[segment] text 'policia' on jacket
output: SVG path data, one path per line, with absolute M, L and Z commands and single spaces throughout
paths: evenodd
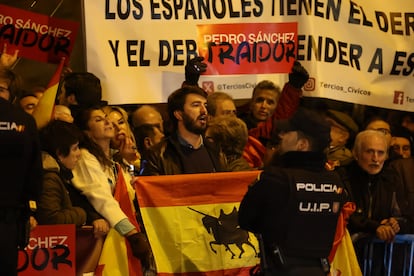
M 288 223 L 286 239 L 277 241 L 281 244 L 285 243 L 284 245 L 286 252 L 289 256 L 317 257 L 324 257 L 328 256 L 331 249 L 335 231 L 331 231 L 336 228 L 337 221 L 343 202 L 343 188 L 340 180 L 334 172 L 323 174 L 316 172 L 302 171 L 298 174 L 296 169 L 283 169 L 283 172 L 288 176 L 290 185 L 290 198 L 288 204 L 290 207 L 286 214 Z M 309 229 L 309 226 L 314 227 L 314 229 Z M 305 226 L 308 231 L 303 231 Z
M 0 150 L 0 166 L 5 173 L 2 176 L 2 192 L 0 196 L 0 208 L 22 208 L 30 200 L 36 200 L 41 190 L 41 174 L 42 170 L 41 166 L 40 145 L 36 125 L 34 119 L 29 115 L 23 111 L 16 108 L 10 103 L 0 97 L 0 139 L 1 143 Z
M 266 168 L 256 183 L 250 187 L 241 203 L 239 211 L 239 222 L 241 227 L 252 232 L 261 234 L 266 248 L 266 255 L 270 256 L 275 247 L 279 248 L 286 257 L 314 258 L 316 259 L 328 257 L 332 246 L 338 217 L 346 197 L 341 180 L 337 173 L 333 171 L 326 171 L 324 167 L 325 159 L 323 153 L 309 152 L 288 152 L 280 157 L 277 166 L 270 166 Z

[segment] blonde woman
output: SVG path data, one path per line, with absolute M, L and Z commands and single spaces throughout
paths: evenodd
M 140 158 L 140 154 L 137 150 L 136 142 L 131 128 L 128 122 L 128 115 L 126 111 L 122 108 L 117 106 L 105 106 L 103 109 L 108 118 L 112 123 L 114 127 L 115 134 L 111 141 L 110 145 L 113 152 L 113 159 L 120 163 L 125 171 L 129 171 L 131 167 L 129 165 L 133 165 L 136 171 L 139 171 Z

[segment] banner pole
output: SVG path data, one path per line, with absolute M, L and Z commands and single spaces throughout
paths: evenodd
M 63 4 L 64 0 L 61 0 L 49 16 L 51 17 L 55 16 L 54 15 L 61 6 Z
M 85 0 L 81 0 L 81 25 L 82 43 L 84 60 L 84 64 L 83 64 L 85 72 L 86 71 L 88 71 L 87 64 L 87 59 L 86 40 L 86 31 L 85 16 Z
M 54 15 L 60 7 L 63 4 L 64 0 L 61 0 L 49 16 L 51 17 L 54 16 Z M 11 67 L 12 70 L 14 70 L 17 65 L 21 60 L 21 57 L 17 57 L 16 62 L 14 62 L 14 63 Z M 31 10 L 36 6 L 37 2 L 37 0 L 35 0 L 30 4 L 29 9 L 30 10 Z

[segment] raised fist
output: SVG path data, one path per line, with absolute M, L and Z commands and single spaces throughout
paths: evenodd
M 207 68 L 207 64 L 203 62 L 204 58 L 205 57 L 198 56 L 188 61 L 190 62 L 185 66 L 185 80 L 187 84 L 192 85 L 198 85 L 198 81 L 201 74 L 201 73 L 205 72 Z
M 295 61 L 290 74 L 289 75 L 289 83 L 293 86 L 298 89 L 301 89 L 306 82 L 308 81 L 309 77 L 309 75 L 306 69 L 297 61 Z

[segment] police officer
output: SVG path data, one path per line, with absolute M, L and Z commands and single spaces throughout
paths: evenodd
M 344 199 L 341 181 L 336 173 L 325 170 L 326 157 L 324 152 L 330 141 L 330 128 L 327 122 L 316 113 L 309 110 L 300 109 L 288 120 L 276 122 L 279 133 L 272 139 L 280 139 L 277 152 L 269 166 L 265 168 L 256 182 L 251 186 L 241 202 L 239 210 L 239 223 L 242 228 L 257 234 L 262 237 L 261 260 L 261 267 L 263 275 L 302 275 L 313 276 L 326 275 L 329 271 L 329 264 L 327 258 L 330 252 L 333 242 L 337 221 Z
M 40 150 L 36 125 L 34 119 L 29 115 L 17 107 L 13 106 L 12 102 L 16 95 L 17 87 L 15 82 L 19 79 L 13 71 L 0 67 L 0 173 L 1 177 L 0 208 L 0 275 L 17 275 L 18 246 L 25 247 L 26 238 L 27 230 L 30 215 L 29 208 L 35 209 L 35 204 L 29 205 L 29 201 L 32 202 L 36 199 L 41 187 L 41 159 Z

